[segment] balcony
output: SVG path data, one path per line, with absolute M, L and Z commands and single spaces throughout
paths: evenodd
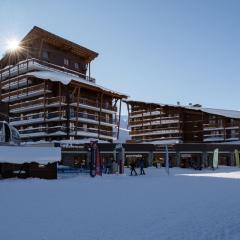
M 32 59 L 27 59 L 20 62 L 13 66 L 8 66 L 0 71 L 0 80 L 3 81 L 9 78 L 11 78 L 19 75 L 22 74 L 36 70 L 46 70 L 63 72 L 67 74 L 74 75 L 84 79 L 85 80 L 95 83 L 95 79 L 87 76 L 79 72 L 63 67 L 40 60 L 39 59 L 31 58 Z
M 7 93 L 2 94 L 2 101 L 5 102 L 13 102 L 15 101 L 24 99 L 29 98 L 36 96 L 40 96 L 45 94 L 46 93 L 50 93 L 51 91 L 47 89 L 45 89 L 45 85 L 43 83 L 41 84 L 35 85 L 30 87 L 24 88 L 17 90 L 12 91 Z
M 54 112 L 44 114 L 43 112 L 35 114 L 30 114 L 25 116 L 19 117 L 14 117 L 10 118 L 10 124 L 14 126 L 18 126 L 31 124 L 44 122 L 57 121 L 65 121 L 66 119 L 65 112 L 56 111 Z
M 18 103 L 10 105 L 10 113 L 21 113 L 30 111 L 34 110 L 43 109 L 45 105 L 45 107 L 57 107 L 66 105 L 66 101 L 65 97 L 55 97 L 51 98 L 46 98 L 45 102 L 43 97 L 35 100 L 30 101 L 26 101 L 22 103 Z
M 74 113 L 70 114 L 70 120 L 77 120 L 83 122 L 91 123 L 95 124 L 99 124 L 99 116 L 97 115 L 85 113 L 79 112 L 81 113 Z M 117 123 L 116 119 L 112 119 L 103 117 L 101 116 L 100 120 L 100 124 L 103 125 L 112 127 L 113 126 L 117 125 Z
M 102 112 L 104 112 L 112 114 L 117 112 L 117 107 L 112 106 L 111 104 L 103 103 L 101 108 L 100 103 L 101 102 L 83 98 L 73 98 L 70 103 L 71 106 L 73 106 L 77 107 L 79 102 L 79 107 L 88 109 L 98 111 L 102 110 Z
M 70 128 L 70 135 L 75 136 L 76 136 L 93 137 L 97 138 L 99 133 L 99 137 L 111 140 L 116 140 L 116 134 L 115 132 L 102 130 L 98 131 L 98 129 L 94 128 L 88 128 L 76 127 L 72 127 L 74 128 Z
M 61 136 L 66 135 L 66 127 L 62 126 L 56 126 L 52 127 L 46 127 L 32 128 L 28 128 L 23 130 L 19 130 L 20 136 L 20 137 L 24 139 L 27 138 L 43 137 L 50 136 Z
M 137 111 L 134 111 L 130 113 L 130 118 L 146 117 L 149 116 L 155 116 L 163 114 L 163 113 L 160 112 L 160 111 L 144 112 L 141 110 Z
M 2 84 L 2 89 L 5 90 L 13 90 L 18 88 L 27 86 L 29 83 L 29 86 L 32 82 L 31 80 L 27 80 L 27 78 L 23 78 L 21 79 L 12 79 L 8 81 L 6 81 L 3 83 Z
M 204 129 L 202 130 L 207 131 L 214 131 L 226 129 L 239 129 L 239 126 L 237 124 L 233 124 L 229 123 L 231 124 L 227 124 L 223 126 L 224 125 L 210 124 L 204 124 Z
M 147 135 L 145 136 L 152 135 L 161 135 L 176 134 L 180 134 L 182 133 L 181 130 L 174 128 L 170 129 L 150 129 L 135 131 L 131 131 L 130 134 L 132 136 L 142 136 Z
M 130 121 L 129 123 L 130 127 L 134 127 L 147 126 L 157 125 L 161 125 L 176 124 L 181 123 L 182 122 L 178 119 L 167 120 L 163 119 L 157 119 L 159 120 L 149 121 L 150 120 L 146 121 L 142 121 L 144 122 L 138 121 Z

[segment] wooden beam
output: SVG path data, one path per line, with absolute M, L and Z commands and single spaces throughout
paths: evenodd
M 77 131 L 78 117 L 79 106 L 80 100 L 80 94 L 81 88 L 79 87 L 78 89 L 77 102 L 76 117 L 76 124 L 75 129 L 76 127 L 75 132 L 76 137 L 77 135 Z
M 98 126 L 98 139 L 100 139 L 100 132 L 101 118 L 102 110 L 103 96 L 103 92 L 100 97 L 100 109 L 99 113 Z
M 44 78 L 44 124 L 46 124 L 46 81 Z
M 129 103 L 127 103 L 127 107 L 128 115 L 128 124 L 127 128 L 129 128 L 130 122 L 130 114 Z
M 58 86 L 59 88 L 58 95 L 60 103 L 59 108 L 59 120 L 61 120 L 62 107 L 61 104 L 61 83 L 59 82 Z
M 120 128 L 121 114 L 121 110 L 122 100 L 120 99 L 119 113 L 118 126 L 117 137 L 117 141 L 119 138 Z

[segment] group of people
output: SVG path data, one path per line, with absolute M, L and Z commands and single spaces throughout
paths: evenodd
M 130 171 L 131 169 L 130 175 L 132 176 L 134 172 L 135 176 L 136 176 L 138 175 L 136 171 L 136 169 L 137 165 L 135 160 L 132 160 L 130 163 Z M 139 175 L 145 175 L 145 173 L 144 168 L 145 164 L 143 159 L 140 159 L 139 163 L 140 171 Z
M 104 161 L 103 168 L 103 173 L 106 174 L 114 174 L 118 173 L 119 167 L 117 161 L 109 159 L 107 159 Z M 144 170 L 145 164 L 144 159 L 140 159 L 139 161 L 133 160 L 131 161 L 129 165 L 130 165 L 130 174 L 132 177 L 133 173 L 134 173 L 136 177 L 138 174 L 136 170 L 137 167 L 140 167 L 139 175 L 144 175 L 146 174 Z
M 116 161 L 112 160 L 113 161 L 107 160 L 105 164 L 104 165 L 104 173 L 107 174 L 116 174 L 118 171 L 118 163 Z

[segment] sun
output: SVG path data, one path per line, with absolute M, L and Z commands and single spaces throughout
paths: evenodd
M 9 40 L 7 43 L 7 47 L 8 51 L 13 52 L 18 50 L 19 48 L 19 41 L 15 39 L 11 39 L 13 40 Z

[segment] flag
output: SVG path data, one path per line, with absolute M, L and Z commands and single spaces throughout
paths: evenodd
M 235 148 L 234 155 L 235 153 L 236 166 L 239 167 L 240 167 L 240 162 L 239 155 L 239 151 L 236 149 Z
M 218 166 L 218 162 L 219 158 L 218 160 L 219 156 L 219 149 L 218 148 L 214 150 L 213 157 L 213 169 L 217 168 Z
M 165 145 L 165 169 L 168 175 L 169 175 L 169 156 L 168 147 L 169 146 Z

